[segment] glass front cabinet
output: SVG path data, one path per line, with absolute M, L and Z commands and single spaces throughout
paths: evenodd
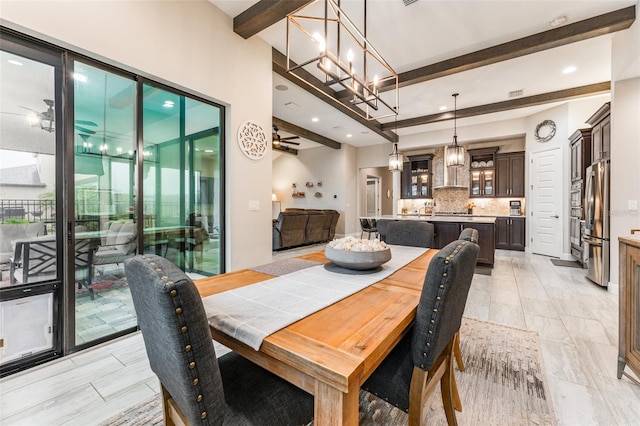
M 495 171 L 492 169 L 488 169 L 484 170 L 472 170 L 471 172 L 470 197 L 483 197 L 494 196 L 494 179 Z
M 402 181 L 402 198 L 432 198 L 432 164 L 433 154 L 426 155 L 408 156 L 409 161 L 403 164 Z
M 483 148 L 481 149 L 468 150 L 470 159 L 469 180 L 470 184 L 469 189 L 469 197 L 495 197 L 496 155 L 498 148 Z

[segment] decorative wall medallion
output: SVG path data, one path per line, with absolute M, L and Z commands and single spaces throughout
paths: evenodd
M 536 126 L 534 134 L 535 139 L 539 142 L 547 142 L 553 138 L 556 132 L 556 127 L 555 123 L 551 120 L 544 120 Z
M 250 121 L 246 121 L 239 127 L 237 140 L 240 148 L 244 155 L 253 160 L 258 160 L 264 157 L 267 150 L 268 142 L 264 130 L 257 124 Z

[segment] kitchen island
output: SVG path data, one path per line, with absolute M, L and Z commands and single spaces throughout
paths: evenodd
M 421 221 L 432 223 L 434 226 L 434 246 L 439 249 L 444 247 L 451 242 L 457 239 L 461 231 L 466 228 L 473 228 L 477 230 L 479 234 L 479 242 L 480 250 L 477 263 L 493 267 L 495 256 L 495 228 L 496 216 L 450 215 L 429 215 L 408 214 L 404 215 L 386 215 L 375 218 L 378 222 L 378 230 L 384 240 L 386 227 L 384 221 L 406 220 Z

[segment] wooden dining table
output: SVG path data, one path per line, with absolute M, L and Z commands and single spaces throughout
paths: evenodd
M 426 272 L 431 259 L 439 251 L 431 249 L 389 276 L 369 286 L 266 337 L 257 351 L 215 328 L 211 327 L 212 338 L 250 360 L 314 395 L 314 422 L 315 426 L 332 425 L 357 425 L 359 420 L 359 388 L 399 341 L 414 321 Z M 273 275 L 246 269 L 195 280 L 200 295 L 204 297 L 271 279 Z M 302 259 L 328 263 L 322 251 L 297 257 Z

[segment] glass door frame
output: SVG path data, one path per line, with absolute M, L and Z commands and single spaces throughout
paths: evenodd
M 23 284 L 0 289 L 0 300 L 11 300 L 50 293 L 53 293 L 52 322 L 53 327 L 52 345 L 51 349 L 4 364 L 0 369 L 0 377 L 61 357 L 64 352 L 64 287 L 67 272 L 63 267 L 67 247 L 63 232 L 56 232 L 56 250 L 63 255 L 56 257 L 56 278 L 52 280 Z M 65 52 L 61 49 L 24 39 L 20 34 L 4 27 L 0 27 L 2 42 L 1 49 L 37 62 L 52 66 L 54 70 L 54 92 L 53 96 L 54 104 L 54 122 L 63 123 L 64 98 L 63 94 L 64 86 Z M 64 221 L 63 196 L 59 189 L 63 187 L 64 177 L 63 163 L 64 149 L 63 126 L 56 125 L 54 130 L 55 138 L 55 180 L 56 196 L 55 203 L 56 215 L 55 224 L 56 230 L 62 230 Z
M 65 355 L 97 345 L 131 333 L 137 330 L 137 326 L 124 329 L 114 333 L 103 336 L 82 344 L 76 344 L 76 331 L 75 258 L 74 254 L 76 241 L 75 236 L 75 191 L 76 187 L 74 178 L 75 172 L 75 94 L 74 73 L 76 61 L 133 81 L 137 88 L 137 75 L 69 51 L 67 54 L 65 82 L 66 86 L 65 93 L 67 97 L 65 123 L 65 174 L 67 178 L 64 193 L 65 207 L 67 214 L 65 226 L 68 253 L 65 257 L 65 271 L 69 271 L 65 281 L 66 290 L 64 301 L 64 341 Z M 137 145 L 140 145 L 139 128 L 140 120 L 136 110 L 134 121 L 135 130 L 137 137 Z M 135 210 L 134 215 L 138 232 L 140 231 L 141 221 L 137 219 L 139 210 Z M 135 181 L 132 191 L 139 190 L 139 182 Z M 142 240 L 138 238 L 138 251 Z M 140 156 L 136 154 L 136 165 Z M 136 180 L 140 176 L 136 174 Z M 87 272 L 91 275 L 91 269 Z
M 214 106 L 220 110 L 220 121 L 218 133 L 220 137 L 219 155 L 220 181 L 218 189 L 219 193 L 219 199 L 221 204 L 219 213 L 220 217 L 219 242 L 219 257 L 220 273 L 225 273 L 226 257 L 226 234 L 225 230 L 226 218 L 226 126 L 227 110 L 225 106 L 211 99 L 147 78 L 139 76 L 137 89 L 138 103 L 137 123 L 143 123 L 143 89 L 145 85 L 154 87 L 177 95 L 182 98 L 182 108 L 184 112 L 184 99 L 189 98 L 210 105 Z M 138 198 L 136 202 L 136 212 L 144 214 L 144 183 L 143 156 L 138 156 L 137 160 Z M 197 132 L 186 136 L 185 142 L 192 153 L 193 143 L 200 137 L 205 136 L 206 132 Z M 138 127 L 138 152 L 144 152 L 144 124 Z M 188 166 L 191 171 L 193 168 L 193 154 L 187 159 L 182 146 L 180 162 Z M 191 189 L 189 203 L 194 204 L 194 186 L 193 176 L 190 176 L 190 185 Z M 139 220 L 137 230 L 139 236 L 144 234 L 144 220 Z M 144 252 L 143 242 L 139 238 L 138 245 L 139 254 Z M 185 216 L 185 206 L 181 205 L 180 217 Z M 181 173 L 181 187 L 184 187 L 184 177 Z M 179 138 L 175 141 L 180 142 Z
M 215 100 L 168 83 L 164 83 L 118 64 L 111 65 L 102 61 L 0 25 L 2 49 L 47 64 L 54 63 L 55 91 L 53 98 L 55 103 L 55 130 L 56 146 L 55 150 L 56 234 L 56 248 L 59 255 L 56 260 L 57 279 L 32 285 L 32 295 L 54 292 L 53 318 L 54 332 L 52 350 L 19 362 L 9 362 L 1 368 L 0 375 L 4 376 L 65 355 L 108 341 L 136 330 L 136 326 L 80 345 L 75 344 L 76 313 L 75 292 L 75 190 L 74 174 L 75 168 L 74 63 L 78 61 L 114 74 L 133 80 L 137 91 L 134 117 L 136 149 L 134 186 L 136 227 L 139 236 L 143 236 L 144 222 L 143 156 L 144 144 L 142 124 L 143 110 L 143 87 L 145 83 L 215 107 L 220 110 L 219 139 L 219 182 L 216 186 L 219 196 L 219 257 L 220 273 L 225 273 L 226 243 L 226 149 L 225 145 L 227 108 Z M 2 297 L 18 298 L 27 285 L 0 290 Z M 138 253 L 144 253 L 143 237 L 137 239 Z

